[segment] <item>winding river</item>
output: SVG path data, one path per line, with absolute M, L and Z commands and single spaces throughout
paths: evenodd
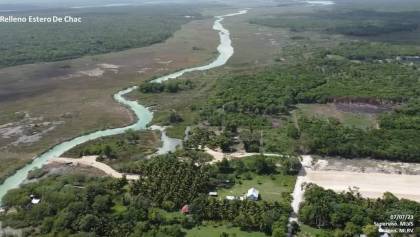
M 88 141 L 103 137 L 121 134 L 130 129 L 137 130 L 146 129 L 147 125 L 152 121 L 153 113 L 149 109 L 144 106 L 139 104 L 135 101 L 131 101 L 124 98 L 125 95 L 137 89 L 137 85 L 115 93 L 114 95 L 114 99 L 121 104 L 131 109 L 137 118 L 137 122 L 129 126 L 98 131 L 85 135 L 80 136 L 52 147 L 51 149 L 36 158 L 29 164 L 20 169 L 13 175 L 7 178 L 4 183 L 0 187 L 0 201 L 10 189 L 18 188 L 20 184 L 24 182 L 29 172 L 35 168 L 39 168 L 52 159 L 60 156 L 67 151 L 76 146 L 84 143 Z M 234 53 L 234 49 L 231 43 L 230 32 L 220 23 L 227 17 L 248 13 L 246 9 L 235 13 L 219 16 L 217 16 L 213 26 L 213 29 L 219 32 L 220 43 L 217 49 L 219 53 L 218 57 L 213 61 L 207 65 L 185 69 L 156 79 L 152 81 L 161 83 L 167 80 L 174 79 L 179 77 L 186 73 L 196 71 L 204 71 L 224 65 Z

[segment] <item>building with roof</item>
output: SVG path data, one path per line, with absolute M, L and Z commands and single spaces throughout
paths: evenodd
M 226 196 L 225 198 L 228 200 L 235 200 L 236 199 L 235 196 Z
M 189 205 L 184 205 L 181 209 L 181 213 L 185 214 L 189 214 L 190 210 L 189 209 Z
M 259 191 L 253 187 L 251 188 L 247 191 L 246 198 L 249 200 L 257 201 L 259 198 Z
M 218 195 L 218 193 L 216 192 L 209 192 L 209 196 L 217 197 Z

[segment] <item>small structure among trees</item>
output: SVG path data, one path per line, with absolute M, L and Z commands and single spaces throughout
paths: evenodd
M 189 214 L 190 210 L 189 209 L 189 205 L 184 205 L 181 209 L 181 213 L 184 214 Z
M 259 198 L 259 191 L 253 187 L 249 189 L 246 195 L 246 197 L 248 200 L 257 201 Z

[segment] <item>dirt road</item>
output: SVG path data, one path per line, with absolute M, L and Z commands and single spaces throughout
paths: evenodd
M 98 156 L 85 156 L 83 157 L 78 159 L 70 158 L 66 158 L 62 157 L 51 160 L 51 162 L 56 162 L 74 165 L 78 165 L 89 166 L 96 168 L 106 173 L 106 174 L 115 178 L 121 178 L 125 175 L 128 180 L 138 180 L 139 176 L 137 175 L 125 174 L 119 172 L 115 170 L 111 167 L 104 163 L 96 161 L 97 157 Z

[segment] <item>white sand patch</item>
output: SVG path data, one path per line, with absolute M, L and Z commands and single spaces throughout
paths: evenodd
M 97 157 L 98 156 L 84 156 L 84 157 L 77 159 L 60 157 L 60 158 L 51 159 L 49 162 L 57 162 L 67 164 L 76 165 L 90 166 L 98 169 L 106 173 L 106 174 L 115 178 L 121 178 L 125 175 L 128 180 L 137 180 L 141 177 L 138 175 L 126 174 L 118 172 L 111 167 L 104 163 L 96 161 Z
M 277 46 L 280 44 L 274 39 L 269 39 L 271 45 L 273 46 Z
M 307 3 L 313 5 L 322 5 L 324 6 L 336 4 L 335 3 L 334 1 L 304 1 Z
M 155 73 L 164 71 L 168 71 L 170 69 L 166 68 L 159 68 L 155 70 Z
M 12 145 L 15 145 L 33 143 L 39 141 L 43 136 L 45 134 L 55 129 L 55 126 L 53 126 L 46 129 L 41 132 L 31 135 L 21 135 L 17 140 L 12 143 Z
M 65 75 L 56 77 L 53 79 L 60 80 L 66 80 L 71 79 L 75 77 L 79 77 L 82 75 L 78 74 L 73 74 L 72 73 Z
M 223 153 L 221 150 L 221 149 L 214 150 L 207 147 L 205 147 L 204 151 L 208 154 L 212 156 L 214 158 L 213 160 L 209 162 L 209 164 L 213 164 L 221 161 L 225 158 L 229 160 L 236 159 L 238 159 L 252 156 L 261 155 L 261 153 L 238 152 L 230 153 Z M 264 156 L 286 157 L 288 157 L 288 155 L 284 155 L 271 153 L 263 153 Z
M 15 140 L 9 144 L 15 146 L 20 144 L 31 143 L 39 141 L 45 134 L 55 129 L 57 125 L 63 124 L 65 121 L 55 121 L 53 122 L 43 121 L 44 117 L 30 117 L 29 114 L 25 113 L 25 117 L 21 121 L 17 122 L 0 125 L 0 138 L 5 139 L 11 139 Z
M 120 67 L 120 66 L 112 64 L 102 63 L 103 64 L 98 64 L 96 65 L 103 69 L 119 69 Z
M 400 198 L 404 198 L 420 202 L 420 175 L 403 175 L 395 174 L 373 173 L 363 173 L 339 171 L 319 171 L 309 170 L 307 173 L 307 181 L 318 185 L 327 189 L 331 189 L 338 192 L 350 190 L 348 188 L 357 188 L 361 195 L 368 198 L 381 198 L 384 192 L 390 192 Z
M 53 122 L 44 122 L 37 125 L 40 126 L 47 127 L 39 132 L 29 135 L 23 134 L 23 130 L 17 140 L 12 143 L 11 144 L 15 146 L 21 144 L 28 144 L 36 142 L 40 140 L 43 136 L 49 132 L 53 131 L 57 126 L 58 125 L 60 125 L 64 123 L 64 121 L 57 121 Z M 25 127 L 30 128 L 36 127 L 35 126 L 35 124 L 29 124 L 29 125 Z
M 420 175 L 413 175 L 393 173 L 386 173 L 390 167 L 393 169 L 391 164 L 406 168 L 412 164 L 397 162 L 393 162 L 370 160 L 355 161 L 351 160 L 355 163 L 361 163 L 361 166 L 371 165 L 373 170 L 377 170 L 374 165 L 384 168 L 384 173 L 374 172 L 364 172 L 345 171 L 349 168 L 348 164 L 352 161 L 341 159 L 317 160 L 316 163 L 310 155 L 302 155 L 301 160 L 302 168 L 298 175 L 295 187 L 292 196 L 292 206 L 294 213 L 289 221 L 297 221 L 296 214 L 299 210 L 300 203 L 303 201 L 304 191 L 303 186 L 308 183 L 313 183 L 327 189 L 331 189 L 337 192 L 347 191 L 350 189 L 356 189 L 364 198 L 377 198 L 382 197 L 385 192 L 390 192 L 400 198 L 404 198 L 420 202 Z M 343 170 L 330 170 L 335 168 L 339 168 Z
M 309 170 L 312 169 L 312 165 L 313 159 L 310 155 L 305 155 L 301 156 L 301 161 L 302 167 L 298 174 L 298 175 L 294 189 L 292 193 L 292 201 L 291 205 L 294 212 L 289 220 L 290 221 L 297 221 L 297 217 L 296 217 L 299 210 L 300 203 L 303 201 L 304 191 L 304 186 L 308 181 L 306 175 Z
M 15 125 L 12 123 L 3 125 L 5 127 L 1 127 L 0 130 L 0 136 L 5 139 L 12 138 L 10 137 L 20 136 L 22 135 L 24 130 L 24 126 L 22 125 L 13 126 Z M 9 125 L 10 126 L 5 126 L 5 125 Z
M 80 74 L 91 77 L 99 77 L 104 76 L 102 75 L 106 72 L 100 68 L 95 68 L 95 69 L 83 71 L 79 71 L 79 75 Z
M 174 61 L 172 60 L 162 61 L 161 59 L 157 58 L 155 60 L 158 64 L 162 64 L 167 65 L 172 63 Z
M 328 166 L 328 162 L 329 161 L 325 160 L 320 159 L 319 161 L 318 159 L 313 168 L 313 169 L 317 170 L 319 169 L 321 170 L 327 167 Z
M 142 70 L 136 71 L 140 74 L 142 74 L 148 72 L 146 71 L 153 69 L 151 68 L 148 67 L 144 68 L 140 69 Z
M 363 173 L 376 173 L 397 174 L 420 175 L 420 164 L 416 163 L 412 163 L 394 162 L 382 160 L 377 160 L 362 158 L 355 159 L 335 158 L 329 158 L 326 160 L 319 160 L 318 162 L 319 164 L 313 167 L 314 170 L 325 171 L 347 171 Z

